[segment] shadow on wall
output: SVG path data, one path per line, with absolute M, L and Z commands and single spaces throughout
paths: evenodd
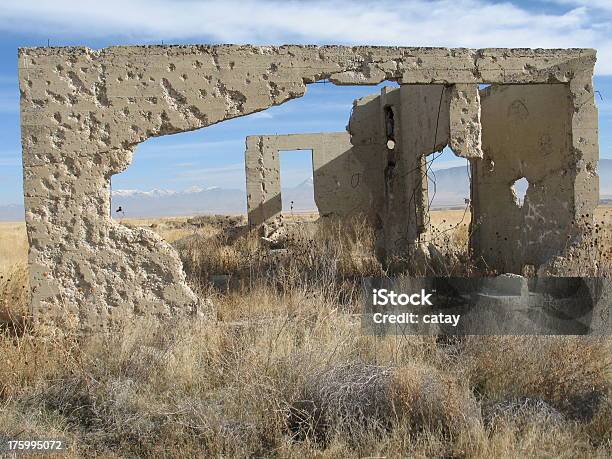
M 577 160 L 572 148 L 572 112 L 568 86 L 563 84 L 494 85 L 482 90 L 482 135 L 484 156 L 483 161 L 472 163 L 472 196 L 474 217 L 479 222 L 471 237 L 471 247 L 483 264 L 495 267 L 498 271 L 521 274 L 526 266 L 538 267 L 555 257 L 561 255 L 576 235 L 583 233 L 574 224 L 579 218 L 579 208 L 595 194 L 589 187 L 597 187 L 597 182 L 584 183 L 588 187 L 577 194 L 584 185 L 577 178 Z
M 279 152 L 291 149 L 311 149 L 313 160 L 313 181 L 315 202 L 321 216 L 332 216 L 345 217 L 359 213 L 371 213 L 376 197 L 376 193 L 382 193 L 382 188 L 373 182 L 380 171 L 380 159 L 374 155 L 366 156 L 364 150 L 350 144 L 350 134 L 344 132 L 335 133 L 295 134 L 275 136 L 251 136 L 247 138 L 246 166 L 247 170 L 247 195 L 249 222 L 250 228 L 256 228 L 263 224 L 282 219 L 282 198 L 280 186 L 280 171 Z
M 349 124 L 350 133 L 291 134 L 282 136 L 252 136 L 247 139 L 247 189 L 250 228 L 255 228 L 265 223 L 282 221 L 282 200 L 279 183 L 279 151 L 289 149 L 312 149 L 315 200 L 321 215 L 343 217 L 358 214 L 368 215 L 379 232 L 381 257 L 409 255 L 412 248 L 428 238 L 421 238 L 429 229 L 428 171 L 430 166 L 427 157 L 451 144 L 451 120 L 448 112 L 440 113 L 443 99 L 449 96 L 443 85 L 423 85 L 416 88 L 408 86 L 405 94 L 398 89 L 383 89 L 381 96 L 375 95 L 356 100 Z M 490 86 L 481 90 L 483 110 L 482 115 L 483 158 L 470 158 L 472 176 L 470 206 L 473 225 L 470 230 L 470 251 L 475 259 L 499 272 L 522 273 L 526 265 L 538 267 L 564 251 L 573 231 L 571 223 L 575 218 L 575 176 L 570 172 L 573 167 L 568 92 L 566 85 L 538 85 Z M 566 118 L 557 113 L 569 113 Z

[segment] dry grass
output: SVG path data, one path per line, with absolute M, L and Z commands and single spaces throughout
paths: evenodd
M 14 266 L 26 263 L 27 257 L 28 244 L 24 222 L 0 222 L 0 274 L 10 271 Z
M 267 456 L 290 457 L 416 456 L 423 457 L 495 457 L 507 455 L 526 457 L 608 457 L 611 451 L 610 366 L 609 341 L 566 339 L 475 338 L 442 347 L 430 338 L 378 338 L 360 335 L 357 323 L 331 306 L 323 295 L 295 293 L 290 296 L 270 296 L 268 300 L 274 319 L 262 323 L 186 322 L 161 326 L 145 322 L 111 336 L 79 340 L 67 337 L 48 342 L 32 334 L 0 341 L 0 347 L 6 363 L 0 387 L 0 431 L 22 438 L 47 436 L 64 437 L 73 447 L 73 458 L 102 453 L 109 456 L 234 457 Z
M 363 335 L 355 316 L 354 278 L 381 271 L 372 254 L 373 237 L 365 226 L 344 227 L 332 221 L 312 231 L 307 228 L 293 232 L 281 251 L 271 252 L 259 239 L 242 235 L 238 220 L 193 219 L 188 225 L 174 220 L 144 223 L 172 240 L 181 252 L 191 279 L 214 298 L 219 310 L 217 323 L 196 320 L 159 324 L 144 321 L 111 335 L 46 337 L 31 331 L 5 330 L 0 338 L 3 366 L 0 381 L 0 436 L 23 438 L 60 437 L 72 445 L 67 457 L 102 455 L 106 457 L 476 457 L 609 457 L 612 453 L 612 340 L 591 338 L 473 337 L 438 343 L 435 337 L 377 337 Z M 25 265 L 11 276 L 4 276 L 0 299 L 17 316 L 25 303 Z M 216 273 L 239 279 L 229 290 L 219 291 L 205 285 Z
M 297 290 L 306 291 L 316 285 L 324 290 L 330 287 L 334 292 L 325 292 L 334 296 L 338 303 L 347 304 L 356 293 L 356 281 L 362 277 L 382 274 L 382 269 L 374 254 L 374 236 L 372 230 L 359 219 L 350 222 L 324 221 L 316 225 L 290 225 L 285 238 L 277 249 L 254 233 L 245 234 L 238 221 L 223 232 L 200 233 L 175 242 L 175 246 L 181 255 L 186 273 L 193 284 L 205 285 L 222 275 L 238 303 L 240 297 L 262 294 L 267 291 L 281 293 Z M 226 303 L 223 297 L 219 303 Z
M 206 235 L 211 236 L 219 234 L 224 227 L 223 224 L 228 220 L 235 220 L 241 222 L 245 221 L 243 217 L 169 217 L 153 219 L 119 219 L 119 223 L 132 228 L 139 227 L 150 229 L 158 234 L 167 241 L 171 243 L 189 236 L 200 235 Z
M 0 222 L 0 327 L 4 322 L 19 328 L 23 326 L 23 318 L 27 313 L 28 280 L 27 275 L 27 256 L 28 244 L 24 222 Z

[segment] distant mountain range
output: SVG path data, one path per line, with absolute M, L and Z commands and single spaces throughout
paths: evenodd
M 131 218 L 207 214 L 245 214 L 247 209 L 245 192 L 241 190 L 215 187 L 205 188 L 193 187 L 183 191 L 156 189 L 150 191 L 130 190 L 119 190 L 113 191 L 112 206 L 115 214 Z M 313 179 L 308 179 L 294 187 L 282 189 L 283 208 L 287 210 L 304 211 L 315 209 Z M 121 207 L 121 212 L 116 211 Z
M 428 176 L 429 180 L 428 197 L 431 207 L 435 208 L 461 206 L 465 206 L 465 199 L 470 198 L 470 190 L 468 170 L 467 165 L 456 167 L 429 171 Z
M 236 189 L 224 189 L 216 187 L 206 188 L 195 187 L 190 189 L 182 191 L 165 190 L 157 189 L 149 191 L 129 190 L 119 190 L 113 191 L 112 202 L 113 213 L 118 217 L 134 218 L 191 215 L 202 214 L 246 214 L 246 197 L 244 191 Z
M 0 221 L 24 221 L 24 209 L 23 205 L 19 204 L 10 204 L 6 205 L 0 205 Z
M 236 189 L 193 187 L 183 191 L 156 189 L 148 191 L 134 190 L 114 190 L 112 202 L 113 213 L 122 218 L 135 218 L 192 215 L 201 214 L 246 214 L 246 196 L 244 191 Z M 432 201 L 432 208 L 465 206 L 465 199 L 469 197 L 469 187 L 468 170 L 464 165 L 430 172 L 429 197 Z M 317 209 L 314 202 L 312 179 L 308 179 L 294 187 L 284 188 L 282 192 L 284 211 L 305 211 Z M 600 195 L 602 202 L 612 202 L 612 160 L 604 159 L 599 161 Z M 0 205 L 0 221 L 18 221 L 24 218 L 23 205 Z M 525 191 L 517 186 L 518 194 Z M 122 212 L 115 212 L 121 206 Z

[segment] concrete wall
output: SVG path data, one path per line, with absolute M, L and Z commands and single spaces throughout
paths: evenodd
M 427 156 L 443 149 L 446 145 L 451 146 L 457 155 L 472 159 L 482 158 L 480 123 L 480 102 L 477 84 L 460 84 L 448 85 L 434 84 L 418 85 L 406 84 L 396 88 L 384 88 L 378 98 L 372 98 L 370 103 L 378 102 L 378 123 L 372 124 L 378 126 L 381 148 L 370 153 L 382 155 L 383 161 L 383 187 L 384 191 L 379 218 L 382 223 L 377 245 L 379 257 L 391 267 L 397 261 L 401 264 L 424 255 L 423 245 L 429 229 L 428 174 L 430 165 Z M 360 137 L 356 131 L 353 137 Z
M 579 222 L 588 214 L 592 215 L 598 199 L 598 182 L 595 173 L 598 152 L 592 143 L 596 137 L 596 118 L 592 107 L 579 130 L 573 130 L 574 105 L 569 85 L 544 85 L 492 86 L 483 91 L 482 106 L 482 124 L 484 160 L 472 162 L 473 198 L 473 232 L 471 241 L 474 257 L 483 264 L 501 272 L 521 273 L 526 264 L 537 268 L 559 255 L 578 238 L 585 233 Z M 518 202 L 512 188 L 515 181 L 524 177 L 529 181 L 529 185 L 522 207 Z M 581 144 L 581 150 L 576 152 L 575 143 Z
M 449 115 L 450 91 L 442 85 L 402 85 L 395 93 L 395 99 L 387 94 L 385 103 L 393 107 L 396 112 L 395 118 L 398 132 L 394 150 L 388 149 L 385 179 L 386 183 L 386 194 L 385 245 L 387 257 L 414 257 L 418 249 L 420 237 L 427 229 L 428 223 L 427 163 L 426 156 L 445 147 L 449 141 Z
M 313 149 L 316 202 L 322 215 L 347 216 L 362 212 L 378 223 L 377 254 L 390 268 L 396 262 L 419 262 L 418 258 L 426 255 L 430 237 L 428 179 L 431 155 L 449 145 L 457 155 L 469 158 L 472 165 L 472 220 L 470 248 L 475 259 L 486 268 L 499 272 L 521 273 L 525 264 L 538 268 L 557 255 L 561 255 L 571 239 L 584 234 L 574 223 L 582 218 L 574 209 L 578 159 L 572 152 L 571 103 L 569 85 L 517 85 L 493 86 L 479 92 L 476 85 L 444 85 L 430 84 L 382 88 L 380 95 L 373 95 L 355 101 L 348 127 L 350 137 L 344 133 L 330 133 L 248 137 L 247 142 L 247 179 L 250 224 L 255 226 L 278 219 L 281 212 L 278 151 L 294 149 Z M 511 185 L 523 176 L 531 183 L 524 206 L 519 206 Z M 582 185 L 593 187 L 589 193 L 581 192 L 580 204 L 596 195 L 597 180 L 588 175 Z M 481 146 L 481 124 L 484 134 L 484 147 Z M 484 98 L 481 112 L 480 92 Z
M 555 257 L 568 257 L 570 248 L 578 247 L 590 234 L 593 213 L 598 201 L 598 180 L 595 171 L 598 157 L 596 113 L 592 98 L 585 98 L 585 106 L 579 106 L 571 93 L 571 84 L 494 85 L 481 91 L 474 85 L 402 85 L 398 88 L 385 88 L 379 97 L 369 97 L 368 104 L 378 103 L 378 127 L 379 149 L 370 153 L 384 157 L 384 196 L 377 215 L 381 223 L 378 244 L 379 257 L 392 269 L 397 262 L 400 269 L 406 262 L 419 265 L 427 255 L 427 245 L 430 239 L 428 182 L 427 177 L 432 154 L 448 146 L 459 156 L 469 158 L 472 169 L 470 251 L 475 261 L 486 269 L 501 273 L 522 273 L 525 266 L 544 272 Z M 523 207 L 519 206 L 511 185 L 524 176 L 530 183 Z M 390 109 L 394 115 L 393 148 L 385 146 L 385 118 Z M 576 109 L 584 111 L 583 116 L 576 119 Z M 582 89 L 593 89 L 589 82 Z M 356 131 L 352 138 L 360 137 Z
M 572 137 L 576 182 L 573 205 L 576 215 L 591 215 L 595 200 L 576 197 L 592 193 L 597 149 L 596 118 L 591 80 L 595 56 L 594 50 L 462 49 L 433 48 L 310 46 L 181 46 L 114 47 L 95 51 L 84 47 L 19 49 L 19 69 L 26 222 L 30 246 L 29 260 L 33 315 L 39 324 L 48 322 L 90 331 L 128 320 L 135 316 L 167 317 L 195 313 L 204 309 L 188 286 L 177 253 L 158 236 L 144 229 L 132 230 L 113 222 L 109 216 L 109 178 L 129 167 L 135 145 L 152 137 L 195 130 L 224 120 L 253 113 L 303 95 L 307 84 L 325 78 L 336 84 L 377 84 L 387 79 L 406 84 L 478 84 L 566 83 L 569 89 Z M 457 102 L 465 108 L 466 122 L 476 123 L 478 104 L 467 90 Z M 470 144 L 469 136 L 461 144 Z
M 349 133 L 344 132 L 327 133 L 249 136 L 246 140 L 246 151 L 245 155 L 247 190 L 247 203 L 249 226 L 254 228 L 266 223 L 274 223 L 281 218 L 282 205 L 280 183 L 280 167 L 279 152 L 284 150 L 312 149 L 314 193 L 315 202 L 320 215 L 344 217 L 364 212 L 368 213 L 372 207 L 374 187 L 369 181 L 369 173 L 373 170 L 368 157 L 352 151 Z

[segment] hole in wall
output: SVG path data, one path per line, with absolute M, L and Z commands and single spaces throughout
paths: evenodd
M 524 177 L 521 177 L 513 182 L 511 189 L 512 190 L 516 205 L 520 208 L 523 207 L 527 191 L 529 184 L 528 180 Z
M 386 143 L 388 149 L 391 150 L 395 148 L 395 120 L 393 108 L 390 106 L 384 106 L 384 111 L 385 133 L 387 142 Z
M 436 152 L 427 156 L 428 197 L 429 208 L 433 210 L 462 209 L 466 207 L 466 200 L 470 200 L 470 165 L 467 159 L 455 155 L 451 148 L 446 147 L 440 152 Z
M 210 214 L 246 214 L 246 182 L 244 160 L 246 137 L 252 135 L 271 135 L 345 131 L 354 100 L 379 93 L 383 86 L 399 86 L 394 82 L 385 81 L 377 85 L 363 86 L 339 86 L 324 82 L 308 84 L 304 96 L 267 109 L 263 111 L 228 120 L 194 131 L 150 138 L 136 147 L 132 163 L 125 171 L 112 177 L 111 217 L 117 220 Z
M 461 247 L 466 251 L 469 243 L 469 234 L 471 219 L 471 209 L 470 205 L 471 193 L 471 171 L 469 161 L 465 158 L 457 156 L 450 147 L 446 147 L 440 152 L 434 152 L 426 157 L 425 172 L 427 179 L 427 197 L 424 223 L 429 225 L 430 233 L 429 237 L 434 244 L 442 249 L 453 249 Z
M 318 215 L 318 209 L 316 205 L 314 194 L 313 167 L 313 150 L 303 149 L 301 150 L 283 150 L 279 151 L 280 167 L 280 179 L 282 203 L 282 211 L 284 215 L 290 215 L 294 216 L 300 214 Z

